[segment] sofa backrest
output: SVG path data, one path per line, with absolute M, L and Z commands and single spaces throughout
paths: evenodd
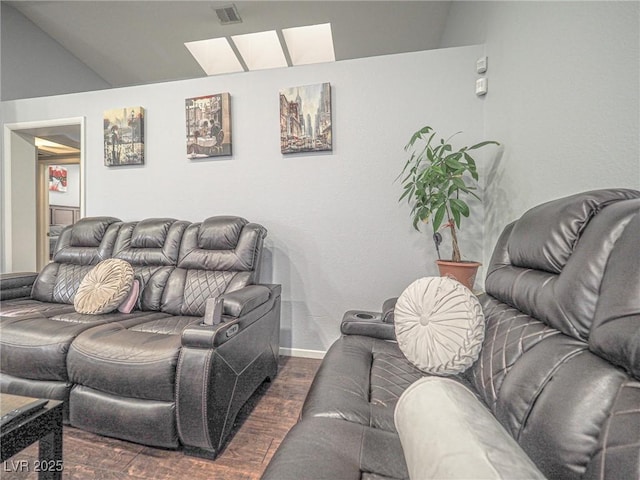
M 171 274 L 163 295 L 161 310 L 174 315 L 204 316 L 206 300 L 254 283 L 258 280 L 263 241 L 266 235 L 266 229 L 259 225 L 250 223 L 243 218 L 231 216 L 218 216 L 209 218 L 200 223 L 191 224 L 184 233 L 177 266 Z
M 168 218 L 150 218 L 139 221 L 124 223 L 120 229 L 113 250 L 113 257 L 127 261 L 133 266 L 135 277 L 140 283 L 140 291 L 137 309 L 149 311 L 160 311 L 162 294 L 170 274 L 176 267 L 182 239 L 189 222 Z
M 72 304 L 77 290 L 86 273 L 95 265 L 101 261 L 111 257 L 117 234 L 122 223 L 119 219 L 111 217 L 93 217 L 81 219 L 76 223 L 65 228 L 60 234 L 53 257 L 53 261 L 44 267 L 36 279 L 32 291 L 32 298 L 36 300 L 59 303 Z
M 482 353 L 470 373 L 475 387 L 495 415 L 549 479 L 636 478 L 640 468 L 640 298 L 640 259 L 637 246 L 640 235 L 640 191 L 613 189 L 589 192 L 550 202 L 533 209 L 505 228 L 494 251 L 485 284 L 486 293 L 482 300 L 487 325 Z

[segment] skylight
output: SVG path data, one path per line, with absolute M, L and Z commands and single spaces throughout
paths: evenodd
M 239 72 L 244 70 L 240 62 L 236 56 L 227 39 L 223 38 L 218 38 L 184 43 L 186 47 L 208 75 L 212 75 L 228 73 Z
M 240 35 L 231 37 L 239 52 L 246 64 L 249 70 L 257 70 L 284 67 L 288 65 L 276 31 L 269 31 Z
M 277 31 L 273 30 L 262 32 L 231 36 L 232 45 L 225 37 L 184 43 L 186 47 L 207 74 L 212 75 L 244 71 L 244 64 L 248 70 L 256 70 L 283 67 L 289 66 Z M 301 65 L 335 61 L 332 35 L 330 23 L 284 29 L 281 36 L 284 40 L 292 65 Z
M 300 65 L 335 61 L 335 56 L 332 37 L 331 23 L 284 29 L 283 34 L 290 56 L 293 65 Z

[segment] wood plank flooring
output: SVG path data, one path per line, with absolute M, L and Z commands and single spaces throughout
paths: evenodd
M 187 456 L 181 452 L 154 448 L 99 436 L 70 427 L 65 427 L 63 452 L 64 464 L 63 479 L 84 480 L 90 479 L 103 480 L 142 479 L 157 480 L 185 478 L 191 480 L 258 480 L 289 429 L 297 422 L 301 407 L 320 360 L 292 357 L 280 357 L 280 372 L 273 383 L 264 383 L 241 410 L 236 421 L 230 442 L 215 461 Z M 0 476 L 3 480 L 26 479 L 37 479 L 37 474 L 32 471 L 38 452 L 37 443 L 3 463 Z M 22 467 L 23 471 L 15 471 Z

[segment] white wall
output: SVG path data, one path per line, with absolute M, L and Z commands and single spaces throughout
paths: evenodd
M 484 42 L 489 61 L 489 92 L 485 100 L 484 137 L 497 139 L 505 145 L 504 154 L 490 169 L 485 195 L 485 263 L 487 263 L 497 237 L 506 223 L 518 217 L 530 207 L 549 200 L 586 190 L 611 187 L 640 188 L 640 76 L 640 2 L 453 2 L 442 46 Z
M 63 192 L 53 191 L 49 191 L 49 205 L 55 205 L 76 207 L 80 207 L 80 165 L 69 164 L 60 166 L 67 169 L 67 191 Z
M 395 181 L 406 158 L 403 149 L 412 132 L 429 123 L 445 136 L 462 129 L 459 141 L 467 144 L 481 139 L 483 103 L 474 95 L 475 61 L 483 49 L 477 46 L 370 58 L 294 68 L 272 70 L 53 97 L 2 102 L 4 122 L 19 122 L 86 115 L 86 211 L 88 215 L 111 215 L 127 220 L 166 215 L 195 222 L 216 214 L 236 214 L 264 225 L 269 231 L 266 244 L 264 281 L 283 284 L 281 345 L 286 348 L 324 350 L 338 337 L 340 319 L 345 310 L 356 308 L 378 310 L 385 298 L 399 295 L 409 283 L 420 276 L 436 274 L 434 248 L 426 235 L 412 231 L 408 205 L 396 202 L 402 189 Z M 332 83 L 334 149 L 332 153 L 281 155 L 279 140 L 279 89 L 322 82 Z M 186 159 L 184 99 L 219 92 L 231 93 L 234 156 L 212 160 L 190 161 Z M 106 168 L 103 164 L 103 110 L 139 105 L 146 108 L 146 166 Z M 482 247 L 482 209 L 480 205 L 463 244 L 470 258 L 480 256 Z
M 18 11 L 4 2 L 1 2 L 1 47 L 2 64 L 0 93 L 2 100 L 6 100 L 79 91 L 94 90 L 111 87 L 108 83 L 49 36 Z
M 11 152 L 12 160 L 10 169 L 12 185 L 19 185 L 19 188 L 11 188 L 11 225 L 10 229 L 11 239 L 11 263 L 13 272 L 37 272 L 36 257 L 35 253 L 37 248 L 35 199 L 36 195 L 36 149 L 33 138 L 34 137 L 11 132 Z

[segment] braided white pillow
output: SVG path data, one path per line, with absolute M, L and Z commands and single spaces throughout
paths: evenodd
M 397 301 L 394 312 L 396 337 L 401 351 L 411 363 L 424 372 L 436 375 L 451 375 L 459 373 L 470 367 L 479 355 L 484 337 L 484 316 L 479 301 L 471 291 L 455 280 L 447 277 L 426 277 L 415 281 L 404 290 Z

